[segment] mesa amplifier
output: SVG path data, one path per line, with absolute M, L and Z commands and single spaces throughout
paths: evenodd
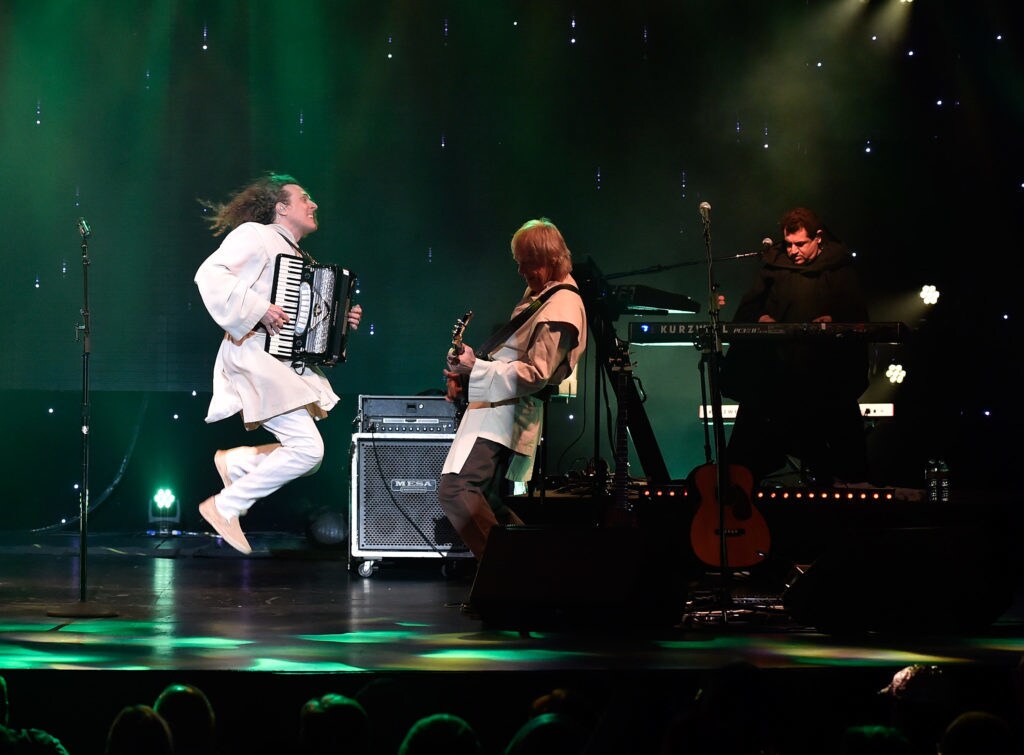
M 357 425 L 360 433 L 377 433 L 446 434 L 454 433 L 456 428 L 455 405 L 445 400 L 445 396 L 394 396 L 360 395 L 358 399 Z
M 352 437 L 351 493 L 349 542 L 351 557 L 356 560 L 371 560 L 386 557 L 446 558 L 471 557 L 471 553 L 454 530 L 440 506 L 437 494 L 441 471 L 453 438 L 453 434 L 421 435 L 394 433 L 356 433 Z

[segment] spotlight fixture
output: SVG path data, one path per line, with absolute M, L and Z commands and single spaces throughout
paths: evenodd
M 148 519 L 150 523 L 156 523 L 160 525 L 160 530 L 165 531 L 169 529 L 168 525 L 172 523 L 180 523 L 181 511 L 178 501 L 171 488 L 159 488 L 153 496 L 150 502 Z
M 890 383 L 895 384 L 901 384 L 904 380 L 907 373 L 901 364 L 897 363 L 889 364 L 885 374 Z
M 934 285 L 926 285 L 922 287 L 919 296 L 926 305 L 933 305 L 937 303 L 940 293 Z

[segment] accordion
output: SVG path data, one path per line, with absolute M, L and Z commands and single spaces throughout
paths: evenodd
M 285 311 L 290 319 L 276 335 L 266 334 L 265 350 L 273 356 L 290 360 L 294 363 L 332 366 L 346 358 L 347 318 L 356 275 L 338 266 L 310 263 L 299 257 L 281 254 L 276 259 L 271 301 Z

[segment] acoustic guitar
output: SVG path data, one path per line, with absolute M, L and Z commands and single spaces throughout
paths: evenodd
M 709 463 L 697 467 L 690 475 L 700 501 L 699 507 L 691 523 L 691 543 L 697 557 L 705 564 L 712 567 L 745 568 L 756 565 L 765 559 L 769 551 L 771 541 L 769 529 L 763 516 L 752 503 L 753 477 L 749 469 L 739 465 L 729 465 L 727 475 L 714 464 Z M 721 525 L 724 520 L 725 540 L 723 547 Z

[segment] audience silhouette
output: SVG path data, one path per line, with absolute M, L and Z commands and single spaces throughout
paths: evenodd
M 909 740 L 896 728 L 883 725 L 862 725 L 848 727 L 843 734 L 840 742 L 839 755 L 910 755 L 912 751 Z
M 37 754 L 42 755 L 68 755 L 67 751 L 59 740 L 45 731 L 38 729 L 18 729 L 10 728 L 10 704 L 6 679 L 0 675 L 0 755 L 6 755 L 10 753 L 23 753 L 27 755 Z
M 990 713 L 979 711 L 970 711 L 960 715 L 952 721 L 941 736 L 937 750 L 938 755 L 1013 755 L 1018 751 L 1014 744 L 1013 737 L 1010 727 L 1003 719 Z
M 172 684 L 165 688 L 155 701 L 153 708 L 165 721 L 172 735 L 173 751 L 176 755 L 213 755 L 216 751 L 216 721 L 213 708 L 205 694 L 196 687 L 186 684 Z
M 380 676 L 366 683 L 355 693 L 354 698 L 363 708 L 368 717 L 369 728 L 370 752 L 374 755 L 395 755 L 406 734 L 415 722 L 427 714 L 426 703 L 427 697 L 404 677 Z
M 520 727 L 505 750 L 505 755 L 577 755 L 584 752 L 589 739 L 588 732 L 580 723 L 565 715 L 557 713 L 544 713 L 529 720 Z
M 398 750 L 399 755 L 481 755 L 482 749 L 476 733 L 466 721 L 456 715 L 437 713 L 420 719 L 410 728 Z
M 158 713 L 147 705 L 127 705 L 117 714 L 107 733 L 107 744 L 106 755 L 175 755 L 171 745 L 171 731 Z
M 889 713 L 889 723 L 903 733 L 909 741 L 912 753 L 923 755 L 934 755 L 937 743 L 942 733 L 955 716 L 959 705 L 959 692 L 953 679 L 945 669 L 936 665 L 914 664 L 901 669 L 894 674 L 890 684 L 879 693 L 888 701 Z
M 364 708 L 354 699 L 336 693 L 329 693 L 305 702 L 300 712 L 298 752 L 303 755 L 318 755 L 352 753 L 366 753 L 369 737 L 369 721 Z
M 1020 755 L 1021 720 L 1015 686 L 1021 670 L 967 669 L 957 665 L 914 665 L 899 669 L 880 692 L 877 674 L 861 675 L 848 699 L 840 676 L 819 677 L 820 685 L 803 672 L 774 674 L 744 661 L 655 682 L 647 675 L 613 674 L 580 688 L 554 684 L 544 694 L 521 692 L 520 700 L 490 694 L 503 682 L 490 677 L 480 692 L 446 698 L 448 712 L 425 714 L 423 709 L 438 705 L 437 681 L 414 675 L 376 677 L 351 696 L 330 692 L 310 698 L 299 709 L 297 733 L 287 714 L 287 696 L 235 697 L 221 724 L 205 692 L 188 683 L 165 686 L 151 707 L 135 703 L 120 709 L 107 729 L 105 748 L 89 746 L 103 734 L 73 744 L 84 753 L 103 752 L 109 755 L 259 755 L 284 752 L 311 755 L 386 753 L 390 755 L 633 755 L 802 755 L 835 753 L 845 755 Z M 44 730 L 12 728 L 7 683 L 0 675 L 0 755 L 68 755 L 68 749 Z M 82 734 L 72 716 L 63 730 Z M 522 710 L 523 721 L 507 712 Z

